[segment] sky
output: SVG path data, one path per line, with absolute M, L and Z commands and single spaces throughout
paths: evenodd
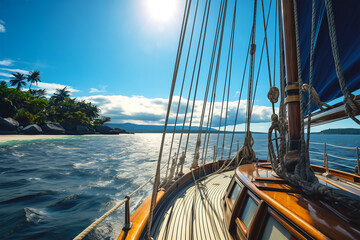
M 0 0 L 0 79 L 7 81 L 11 78 L 11 73 L 16 72 L 27 73 L 32 70 L 40 70 L 41 82 L 33 88 L 45 88 L 50 96 L 58 88 L 68 87 L 71 92 L 71 97 L 90 101 L 100 107 L 102 115 L 111 117 L 112 123 L 163 124 L 173 75 L 185 3 L 185 0 L 15 0 Z M 229 125 L 233 124 L 237 105 L 252 22 L 253 7 L 251 1 L 239 1 L 236 12 L 233 62 L 229 102 Z M 194 107 L 194 124 L 199 124 L 210 60 L 218 10 L 220 1 L 211 1 L 208 28 L 202 65 L 199 75 L 200 80 Z M 266 60 L 264 57 L 260 70 L 259 81 L 253 112 L 253 130 L 266 132 L 270 124 L 271 106 L 267 98 L 269 84 Z M 219 86 L 225 83 L 227 53 L 229 46 L 234 5 L 234 0 L 229 0 L 226 16 L 223 45 L 218 72 Z M 174 102 L 178 102 L 186 59 L 186 50 L 189 46 L 190 34 L 193 21 L 190 19 L 185 37 L 183 54 L 180 63 L 177 83 L 175 87 Z M 256 63 L 259 63 L 259 55 L 264 35 L 261 11 L 261 4 L 258 8 L 256 38 L 257 48 Z M 274 19 L 275 0 L 270 11 L 268 36 L 270 59 L 274 58 Z M 190 86 L 198 38 L 194 37 L 190 52 L 189 69 L 185 75 L 185 86 Z M 323 126 L 315 127 L 314 132 L 329 128 L 358 127 L 350 119 Z M 242 92 L 238 130 L 243 130 L 245 118 L 246 93 Z M 205 1 L 199 1 L 198 14 L 194 27 L 195 34 L 201 30 L 200 21 L 203 16 Z M 214 115 L 220 116 L 223 91 L 218 87 Z M 180 120 L 184 115 L 184 110 L 187 102 L 189 88 L 185 88 L 182 94 Z M 177 104 L 173 104 L 170 122 L 175 122 Z M 194 14 L 196 0 L 191 6 L 190 15 Z M 265 0 L 264 5 L 267 11 L 271 0 Z M 214 126 L 219 125 L 219 119 L 214 118 Z M 275 70 L 275 76 L 278 81 L 279 71 Z M 275 63 L 275 69 L 279 69 L 278 59 Z M 193 102 L 193 95 L 190 95 L 190 106 Z M 271 69 L 274 69 L 274 63 L 271 59 Z M 247 88 L 248 73 L 244 85 Z

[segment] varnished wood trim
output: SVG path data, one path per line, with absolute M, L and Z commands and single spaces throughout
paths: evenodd
M 236 229 L 237 227 L 241 232 L 243 235 L 243 236 L 247 236 L 247 229 L 244 223 L 237 217 L 235 220 L 236 225 Z
M 273 199 L 263 192 L 256 187 L 249 179 L 245 178 L 241 178 L 239 180 L 243 182 L 243 183 L 248 189 L 248 191 L 250 191 L 259 196 L 259 198 L 264 200 L 267 204 L 271 206 L 282 215 L 288 217 L 290 222 L 291 222 L 296 226 L 300 226 L 302 227 L 298 227 L 302 229 L 315 239 L 322 239 L 324 240 L 328 238 L 324 235 L 324 234 L 320 232 L 313 226 L 304 221 L 293 214 L 293 212 L 280 205 Z M 241 174 L 237 168 L 236 172 L 236 176 L 239 177 L 241 176 Z
M 287 183 L 289 182 L 281 178 L 271 177 L 255 177 L 255 182 L 270 182 L 283 183 Z
M 293 95 L 286 97 L 285 102 L 285 104 L 292 102 L 299 102 L 300 100 L 299 95 Z
M 294 12 L 293 0 L 282 0 L 281 3 L 282 23 L 283 27 L 283 34 L 285 53 L 285 61 L 286 77 L 287 85 L 289 85 L 293 82 L 297 82 L 298 80 L 297 56 L 296 49 L 296 37 L 295 33 Z M 299 102 L 288 102 L 287 106 L 288 110 L 288 120 L 289 124 L 288 129 L 288 134 L 290 141 L 296 139 L 300 139 L 300 106 Z M 289 146 L 289 150 L 293 150 L 298 148 L 297 144 L 293 144 Z
M 262 199 L 258 204 L 258 206 L 255 213 L 250 226 L 247 237 L 248 237 L 249 240 L 256 239 L 257 239 L 256 235 L 258 234 L 259 230 L 263 229 L 264 225 L 264 217 L 263 217 L 266 213 L 266 205 L 264 201 Z
M 355 174 L 348 173 L 333 169 L 329 169 L 329 173 L 334 176 L 340 177 L 351 181 L 354 182 L 360 182 L 360 176 Z M 311 165 L 312 169 L 316 172 L 325 173 L 326 171 L 325 167 L 318 166 L 314 165 Z
M 318 111 L 312 114 L 311 122 L 311 126 L 316 126 L 332 122 L 337 121 L 348 118 L 347 112 L 346 114 L 343 101 L 333 105 L 332 106 L 331 108 L 327 108 L 323 111 Z M 359 109 L 360 107 L 360 95 L 359 95 L 355 97 L 355 103 Z M 308 117 L 306 117 L 305 120 L 305 124 L 307 124 Z
M 244 185 L 244 187 L 239 195 L 239 196 L 234 208 L 232 210 L 232 214 L 229 223 L 229 231 L 232 232 L 234 231 L 234 224 L 235 220 L 239 215 L 243 208 L 245 203 L 246 203 L 247 197 L 246 198 L 247 192 L 248 192 L 246 187 Z M 238 181 L 237 178 L 236 181 Z
M 147 222 L 149 216 L 149 212 L 151 201 L 151 194 L 135 211 L 131 216 L 129 221 L 133 223 L 132 228 L 128 231 L 126 232 L 122 231 L 119 236 L 117 240 L 122 240 L 124 234 L 126 234 L 126 236 L 124 236 L 124 239 L 130 240 L 131 239 L 139 239 L 140 236 Z M 156 204 L 157 204 L 164 195 L 165 191 L 159 191 L 157 195 Z
M 288 84 L 286 87 L 286 91 L 295 90 L 299 90 L 299 83 L 295 82 L 297 83 L 292 82 L 292 84 Z
M 298 239 L 304 240 L 307 239 L 294 228 L 290 225 L 283 219 L 274 212 L 273 210 L 269 209 L 268 213 L 273 217 L 283 226 L 294 236 Z

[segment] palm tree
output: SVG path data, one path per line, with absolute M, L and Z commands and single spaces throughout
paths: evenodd
M 5 81 L 1 81 L 0 85 L 6 87 L 7 87 L 7 82 Z
M 53 96 L 57 101 L 63 101 L 65 98 L 70 97 L 70 91 L 66 90 L 68 88 L 66 87 L 62 88 L 64 89 L 56 89 L 56 91 Z
M 16 89 L 19 90 L 21 90 L 22 87 L 26 85 L 26 82 L 24 81 L 26 78 L 24 74 L 18 72 L 16 73 L 12 73 L 13 77 L 10 81 L 11 86 L 15 86 L 16 84 Z
M 36 97 L 38 97 L 45 98 L 46 97 L 47 93 L 45 89 L 29 89 L 30 94 Z
M 27 81 L 30 82 L 29 90 L 31 89 L 31 85 L 34 83 L 38 84 L 36 83 L 41 82 L 40 77 L 40 72 L 38 71 L 31 71 L 27 76 Z

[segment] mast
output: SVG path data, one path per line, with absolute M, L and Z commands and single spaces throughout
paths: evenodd
M 288 150 L 297 152 L 300 148 L 300 130 L 301 126 L 300 119 L 300 104 L 299 93 L 298 72 L 297 63 L 296 40 L 295 30 L 294 11 L 294 4 L 293 0 L 281 0 L 282 21 L 283 27 L 283 33 L 285 58 L 286 80 L 287 85 L 286 88 L 286 96 L 285 103 L 287 104 L 288 114 L 288 134 L 289 144 Z

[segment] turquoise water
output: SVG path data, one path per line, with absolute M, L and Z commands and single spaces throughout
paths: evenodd
M 134 135 L 100 136 L 78 136 L 69 138 L 13 142 L 0 145 L 0 233 L 1 239 L 71 239 L 127 195 L 138 187 L 154 174 L 162 134 L 136 134 Z M 116 239 L 122 228 L 125 210 L 121 207 L 90 233 L 87 239 Z M 312 135 L 312 142 L 325 142 L 338 145 L 353 147 L 360 144 L 360 137 L 356 136 L 332 135 Z M 254 134 L 255 143 L 254 148 L 259 158 L 266 159 L 267 155 L 267 134 Z M 150 193 L 153 185 L 149 184 L 130 199 L 132 212 Z M 327 153 L 345 158 L 356 159 L 355 150 L 336 148 L 328 146 Z M 352 172 L 357 161 L 342 160 L 329 156 L 329 162 L 352 166 L 347 168 L 330 163 L 331 167 L 346 171 Z M 188 153 L 187 167 L 190 164 L 197 134 L 191 134 Z M 167 161 L 171 135 L 166 140 L 163 163 Z M 217 139 L 215 135 L 211 139 L 208 161 L 212 160 L 213 155 L 212 150 Z M 311 145 L 310 151 L 323 152 L 323 145 Z M 312 159 L 322 161 L 324 157 L 320 154 L 311 154 Z M 227 134 L 225 146 L 229 146 L 231 136 Z M 236 134 L 236 140 L 243 141 L 243 134 Z M 229 148 L 225 148 L 224 155 L 228 155 Z M 236 151 L 236 143 L 232 150 Z M 222 155 L 220 150 L 217 155 Z M 315 161 L 312 163 L 323 164 Z

